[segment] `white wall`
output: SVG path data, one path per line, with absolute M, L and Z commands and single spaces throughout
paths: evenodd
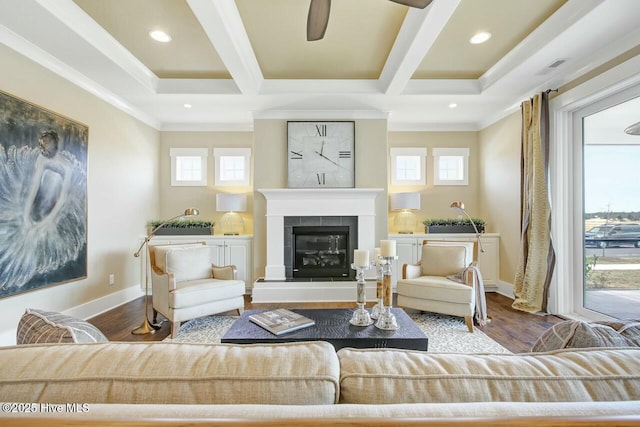
M 513 284 L 518 261 L 520 242 L 520 187 L 521 115 L 518 111 L 484 129 L 479 133 L 480 159 L 481 168 L 480 181 L 481 216 L 485 218 L 489 225 L 488 231 L 500 233 L 500 280 L 509 283 Z
M 158 155 L 159 133 L 40 66 L 0 44 L 0 89 L 10 94 L 89 126 L 87 191 L 88 197 L 88 277 L 83 280 L 52 286 L 0 299 L 0 345 L 15 344 L 15 331 L 19 318 L 27 307 L 65 312 L 83 317 L 92 315 L 141 294 L 139 272 L 136 259 L 132 256 L 145 229 L 146 222 L 158 215 L 159 206 L 158 175 Z M 109 274 L 115 274 L 115 284 L 111 286 L 107 283 Z
M 449 208 L 452 201 L 464 201 L 466 211 L 473 217 L 480 217 L 480 199 L 479 195 L 480 185 L 480 165 L 478 145 L 478 132 L 432 132 L 415 131 L 411 132 L 389 132 L 389 147 L 416 147 L 427 148 L 426 177 L 426 185 L 420 186 L 389 186 L 389 193 L 410 192 L 419 192 L 421 196 L 421 209 L 415 213 L 417 217 L 417 228 L 414 232 L 424 232 L 422 221 L 428 218 L 454 218 L 459 214 Z M 469 148 L 469 186 L 434 186 L 434 165 L 433 148 Z M 392 212 L 389 224 L 391 233 L 397 232 L 393 226 L 393 220 L 396 214 Z

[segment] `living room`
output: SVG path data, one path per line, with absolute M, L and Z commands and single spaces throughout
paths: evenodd
M 79 48 L 83 37 L 71 34 L 69 20 L 93 21 L 77 1 L 62 5 L 43 5 L 33 1 L 3 4 L 2 83 L 1 91 L 86 125 L 89 130 L 87 178 L 87 278 L 9 296 L 1 300 L 0 344 L 15 343 L 15 326 L 26 308 L 31 307 L 63 312 L 85 319 L 141 296 L 142 288 L 139 260 L 131 256 L 142 240 L 148 221 L 172 217 L 189 207 L 198 207 L 201 218 L 219 222 L 223 212 L 216 211 L 215 197 L 218 192 L 241 192 L 247 195 L 244 233 L 253 236 L 250 282 L 264 276 L 266 264 L 266 238 L 265 201 L 259 190 L 287 188 L 287 120 L 351 120 L 355 122 L 355 188 L 381 188 L 384 196 L 376 199 L 374 242 L 378 242 L 395 232 L 387 195 L 417 189 L 390 184 L 389 148 L 427 147 L 427 175 L 431 169 L 433 148 L 469 148 L 469 186 L 435 186 L 428 178 L 425 186 L 418 188 L 423 202 L 417 214 L 418 223 L 427 218 L 456 216 L 448 207 L 453 200 L 462 200 L 470 214 L 487 220 L 487 232 L 499 234 L 500 292 L 511 296 L 520 242 L 520 103 L 536 91 L 558 88 L 558 107 L 571 106 L 577 92 L 593 97 L 595 84 L 608 91 L 637 77 L 634 67 L 638 60 L 638 31 L 625 30 L 626 18 L 638 5 L 633 2 L 546 2 L 539 19 L 553 34 L 545 37 L 542 29 L 519 40 L 540 45 L 548 38 L 561 44 L 564 31 L 558 28 L 565 17 L 572 16 L 571 34 L 580 34 L 584 28 L 592 28 L 594 40 L 576 44 L 574 63 L 510 91 L 513 80 L 522 80 L 519 67 L 510 67 L 496 84 L 489 84 L 490 74 L 457 82 L 434 79 L 410 79 L 413 65 L 400 61 L 388 83 L 389 93 L 402 92 L 409 105 L 392 112 L 378 96 L 379 89 L 369 87 L 388 78 L 354 80 L 348 91 L 349 80 L 317 81 L 318 87 L 308 94 L 298 87 L 295 79 L 285 82 L 267 78 L 260 80 L 266 107 L 245 107 L 247 100 L 235 101 L 228 85 L 237 85 L 248 99 L 254 96 L 247 80 L 251 67 L 239 70 L 232 54 L 223 54 L 233 79 L 208 79 L 206 93 L 218 91 L 215 112 L 197 112 L 194 120 L 183 105 L 190 96 L 197 100 L 196 79 L 186 83 L 174 78 L 159 79 L 157 92 L 144 107 L 131 101 L 143 92 L 132 80 L 141 80 L 140 75 L 122 77 L 127 66 L 115 67 L 122 53 L 92 56 L 108 47 L 85 51 L 86 57 L 65 59 L 64 52 Z M 215 188 L 213 167 L 209 169 L 207 187 L 172 187 L 169 148 L 230 148 L 251 148 L 250 185 L 238 187 Z M 448 20 L 434 14 L 453 14 L 458 4 L 445 6 L 441 0 L 425 11 L 401 9 L 401 18 L 407 13 L 406 32 L 414 24 L 412 37 L 420 34 L 420 25 L 439 23 L 443 28 Z M 560 238 L 557 284 L 571 279 L 565 268 L 570 252 Z M 566 311 L 563 295 L 569 291 L 556 284 L 550 308 L 554 313 Z M 411 111 L 411 96 L 425 98 L 424 113 Z M 561 201 L 567 183 L 553 182 L 554 197 Z M 566 208 L 558 213 L 556 224 L 572 223 Z M 515 49 L 504 62 L 524 60 L 523 53 Z M 61 39 L 27 26 L 36 21 Z M 592 24 L 594 18 L 601 15 L 618 24 Z M 232 2 L 216 12 L 218 18 L 235 7 Z M 215 7 L 207 2 L 193 2 L 192 9 Z M 97 69 L 92 79 L 87 65 L 94 61 Z M 283 83 L 287 83 L 278 97 L 270 93 Z M 448 106 L 454 94 L 460 105 L 455 109 Z M 398 84 L 408 85 L 408 89 L 393 89 Z M 288 95 L 295 91 L 303 92 L 298 98 Z M 430 103 L 448 111 L 438 112 Z M 489 113 L 479 115 L 485 104 Z M 130 90 L 132 99 L 123 96 Z

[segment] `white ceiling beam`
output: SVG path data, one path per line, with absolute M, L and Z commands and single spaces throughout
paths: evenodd
M 379 79 L 382 91 L 389 95 L 401 94 L 405 87 L 444 27 L 457 8 L 461 0 L 437 0 L 425 9 L 410 8 L 407 14 L 386 62 Z
M 480 86 L 477 79 L 413 79 L 408 81 L 402 95 L 476 95 L 480 94 Z
M 240 90 L 243 95 L 254 95 L 258 93 L 264 79 L 258 63 L 234 0 L 187 0 L 188 4 Z
M 165 78 L 158 81 L 157 94 L 187 94 L 210 95 L 218 95 L 241 94 L 234 81 L 230 79 L 181 79 Z
M 335 94 L 355 93 L 362 94 L 380 94 L 377 80 L 339 79 L 318 80 L 314 79 L 268 79 L 263 82 L 260 93 L 263 95 L 276 94 L 326 94 L 330 93 Z
M 154 92 L 158 81 L 157 76 L 97 23 L 72 0 L 35 0 L 40 6 L 73 31 L 112 62 L 117 65 L 150 92 Z
M 531 57 L 537 54 L 544 49 L 552 42 L 568 30 L 596 8 L 602 4 L 605 0 L 583 0 L 579 1 L 569 1 L 532 32 L 522 41 L 479 78 L 482 93 L 498 83 L 523 64 L 531 61 Z M 540 70 L 552 62 L 542 64 L 538 64 Z

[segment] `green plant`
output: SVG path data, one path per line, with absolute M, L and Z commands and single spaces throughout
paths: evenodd
M 467 218 L 432 218 L 430 219 L 425 219 L 422 223 L 426 226 L 444 226 L 467 225 L 472 225 L 471 221 Z M 471 218 L 477 227 L 478 231 L 483 232 L 485 228 L 485 220 L 478 218 Z
M 215 221 L 203 220 L 190 220 L 188 219 L 184 220 L 180 220 L 179 219 L 170 221 L 164 225 L 164 227 L 171 228 L 210 228 L 215 225 Z M 159 220 L 149 221 L 148 226 L 152 228 L 156 228 L 165 221 Z
M 593 273 L 598 260 L 598 256 L 594 254 L 592 257 L 585 257 L 584 270 L 585 268 L 585 279 L 590 279 Z

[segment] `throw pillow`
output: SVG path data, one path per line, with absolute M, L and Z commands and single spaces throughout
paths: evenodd
M 24 344 L 45 343 L 83 343 L 108 342 L 106 336 L 97 328 L 93 325 L 83 320 L 55 312 L 50 312 L 32 309 L 27 309 L 21 318 L 18 325 L 16 341 L 18 345 Z
M 558 323 L 546 331 L 536 342 L 532 348 L 531 352 L 543 352 L 566 348 L 614 347 L 621 347 L 640 346 L 640 322 L 589 322 L 573 320 L 568 320 Z

